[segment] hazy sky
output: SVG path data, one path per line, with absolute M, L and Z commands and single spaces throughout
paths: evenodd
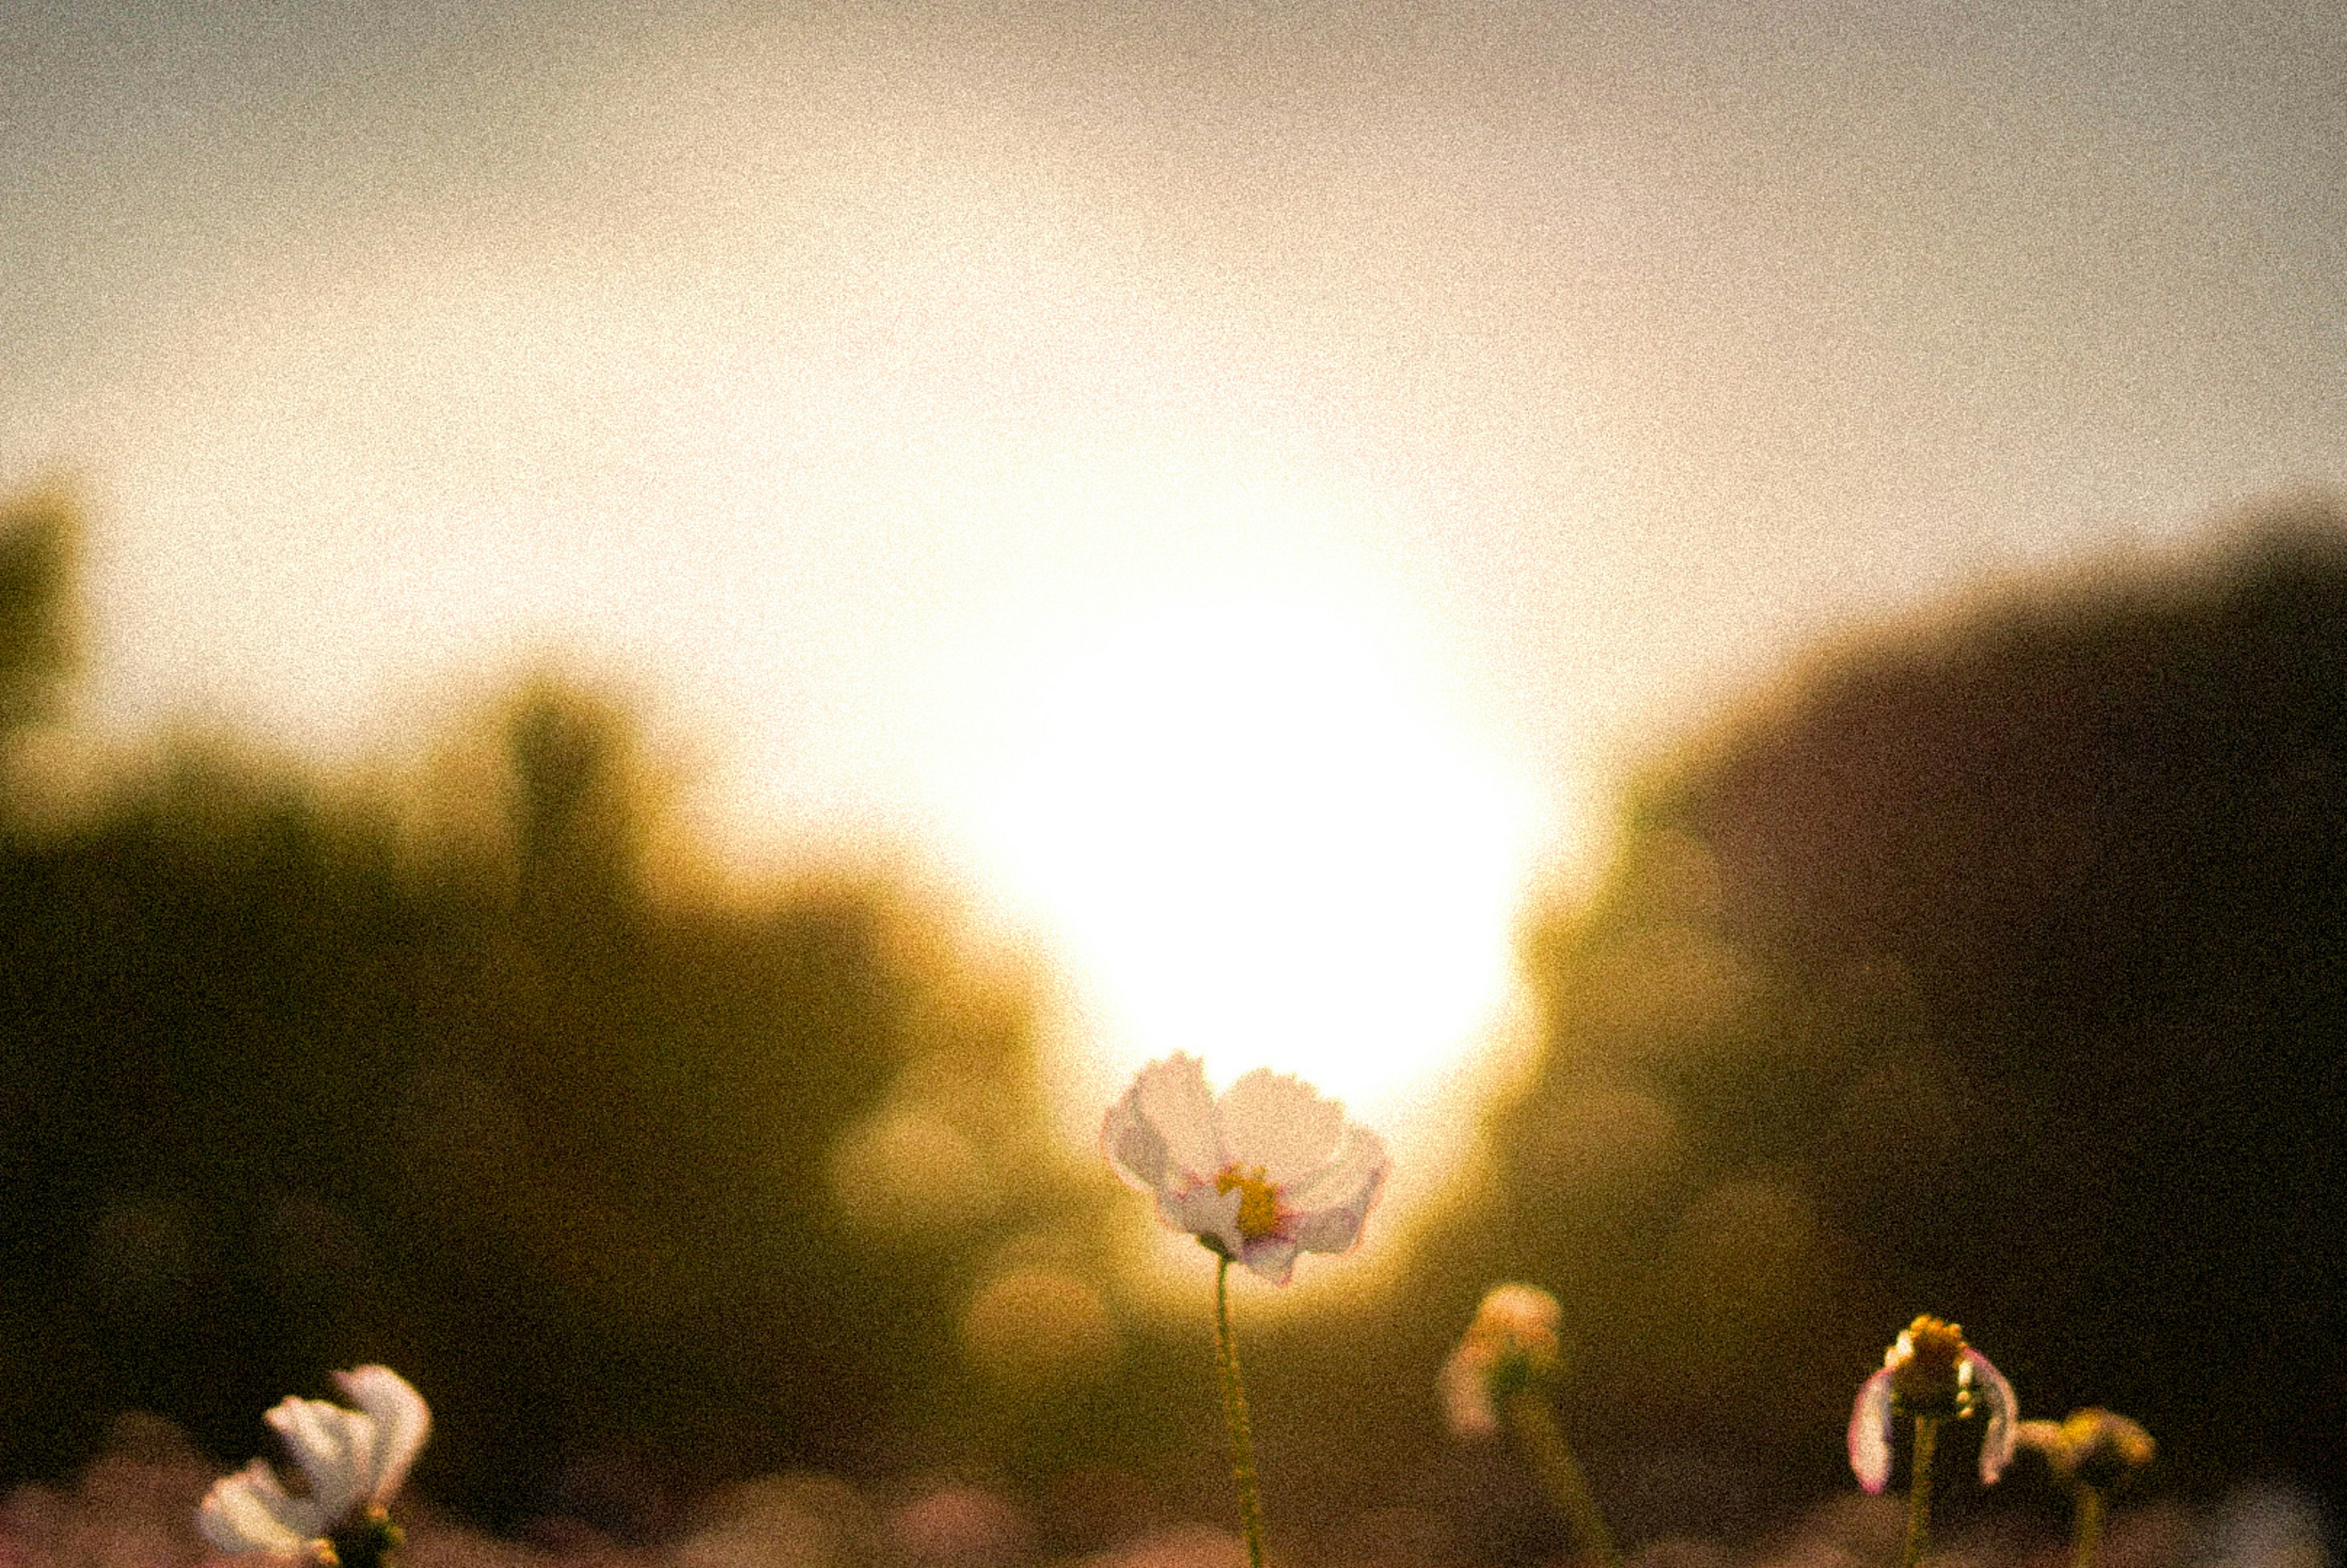
M 2258 493 L 2347 477 L 2347 9 L 2310 5 L 1089 5 L 759 7 L 0 1 L 0 490 L 69 474 L 97 504 L 91 721 L 132 734 L 173 713 L 212 713 L 336 753 L 366 749 L 548 650 L 627 675 L 693 748 L 711 819 L 744 846 L 835 826 L 965 834 L 995 782 L 1088 725 L 1043 699 L 1134 618 L 1172 617 L 1159 675 L 1240 602 L 1358 632 L 1393 709 L 1552 815 L 1583 809 L 1592 782 L 1819 633 L 2015 567 L 2177 534 Z

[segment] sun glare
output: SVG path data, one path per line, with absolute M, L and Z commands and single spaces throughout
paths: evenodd
M 1361 623 L 1327 607 L 1263 595 L 1172 603 L 1130 619 L 1069 659 L 1039 702 L 1030 752 L 1003 784 L 996 817 L 1003 852 L 1073 959 L 1091 1009 L 1075 1074 L 1092 1114 L 1139 1062 L 1176 1049 L 1202 1056 L 1220 1084 L 1259 1063 L 1300 1073 L 1408 1145 L 1490 1047 L 1511 989 L 1511 932 L 1532 852 L 1530 803 L 1415 698 L 1394 656 Z

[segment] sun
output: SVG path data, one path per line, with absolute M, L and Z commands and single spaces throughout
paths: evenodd
M 1139 1062 L 1177 1049 L 1203 1057 L 1219 1081 L 1261 1063 L 1296 1072 L 1387 1125 L 1450 1098 L 1463 1067 L 1485 1049 L 1510 997 L 1512 934 L 1532 856 L 1532 803 L 1414 689 L 1403 660 L 1364 614 L 1290 594 L 1227 593 L 1163 602 L 1126 617 L 1066 653 L 1038 695 L 1025 753 L 998 790 L 991 823 L 999 855 L 1071 958 L 1090 1006 L 1075 1091 L 1096 1109 Z

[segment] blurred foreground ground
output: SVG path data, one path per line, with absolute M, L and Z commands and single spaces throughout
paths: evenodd
M 1041 1563 L 1087 1568 L 1240 1568 L 1245 1555 L 1237 1537 L 1221 1524 L 1151 1516 L 1149 1509 L 1032 1508 L 999 1491 L 941 1478 L 859 1488 L 834 1476 L 802 1471 L 744 1481 L 707 1497 L 658 1544 L 625 1545 L 567 1518 L 538 1520 L 519 1541 L 498 1540 L 443 1520 L 417 1501 L 401 1505 L 410 1536 L 405 1568 L 1014 1568 Z M 194 1507 L 216 1473 L 167 1421 L 134 1415 L 118 1422 L 111 1446 L 67 1487 L 20 1484 L 0 1505 L 0 1568 L 192 1568 L 209 1559 L 192 1524 Z M 2155 1499 L 2117 1512 L 2097 1563 L 2104 1568 L 2325 1568 L 2333 1560 L 2319 1510 L 2305 1495 L 2285 1488 L 2251 1485 L 2203 1507 Z M 1859 1568 L 1897 1561 L 1904 1502 L 1897 1497 L 1867 1498 L 1853 1491 L 1827 1501 L 1792 1527 L 1737 1546 L 1688 1536 L 1659 1540 L 1632 1553 L 1630 1568 Z M 1411 1508 L 1369 1511 L 1325 1537 L 1273 1541 L 1273 1559 L 1291 1568 L 1465 1568 L 1493 1560 L 1474 1549 L 1475 1523 Z M 1952 1530 L 1933 1559 L 1936 1568 L 2065 1568 L 2069 1545 L 2057 1529 L 2018 1510 L 1987 1513 Z

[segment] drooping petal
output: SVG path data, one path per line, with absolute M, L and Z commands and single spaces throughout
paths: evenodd
M 1239 1260 L 1253 1272 L 1276 1285 L 1283 1286 L 1289 1283 L 1299 1246 L 1295 1240 L 1281 1236 L 1273 1236 L 1244 1243 Z
M 1206 1084 L 1202 1061 L 1180 1052 L 1143 1067 L 1128 1093 L 1135 1118 L 1153 1130 L 1167 1151 L 1165 1180 L 1149 1184 L 1162 1188 L 1166 1183 L 1184 1179 L 1209 1181 L 1228 1163 L 1212 1095 Z
M 2016 1442 L 2017 1400 L 2010 1383 L 1982 1353 L 1967 1345 L 1963 1354 L 1973 1382 L 1988 1407 L 1987 1423 L 1980 1451 L 1980 1475 L 1983 1485 L 1995 1483 L 2013 1458 Z
M 1327 1163 L 1344 1128 L 1343 1107 L 1294 1076 L 1258 1068 L 1239 1078 L 1215 1106 L 1227 1159 L 1245 1168 L 1260 1167 L 1269 1182 L 1277 1186 L 1306 1180 Z
M 2033 1448 L 2044 1456 L 2048 1465 L 2058 1474 L 2067 1475 L 2073 1458 L 2063 1423 L 2040 1419 L 2016 1422 L 2014 1429 L 2015 1448 Z
M 2059 1426 L 2062 1452 L 2055 1468 L 2064 1480 L 2079 1482 L 2106 1491 L 2128 1481 L 2149 1466 L 2157 1452 L 2157 1442 L 2139 1423 L 2102 1407 L 2088 1407 L 2071 1412 Z M 2022 1444 L 2031 1442 L 2031 1429 L 2045 1424 L 2024 1421 L 2016 1429 Z
M 1382 1140 L 1364 1128 L 1347 1127 L 1335 1158 L 1283 1195 L 1283 1206 L 1294 1214 L 1289 1231 L 1303 1250 L 1328 1253 L 1346 1251 L 1358 1242 L 1366 1218 L 1379 1194 L 1389 1164 Z
M 1172 1174 L 1170 1154 L 1164 1137 L 1141 1115 L 1137 1083 L 1111 1106 L 1104 1119 L 1101 1137 L 1102 1151 L 1115 1172 L 1130 1184 L 1153 1193 L 1164 1191 Z
M 1870 1493 L 1881 1493 L 1890 1481 L 1893 1461 L 1893 1444 L 1891 1370 L 1887 1368 L 1874 1373 L 1862 1385 L 1856 1399 L 1848 1430 L 1848 1445 L 1850 1466 L 1861 1487 Z
M 1454 1435 L 1468 1439 L 1483 1439 L 1497 1433 L 1501 1422 L 1492 1400 L 1490 1380 L 1493 1364 L 1495 1341 L 1471 1336 L 1456 1347 L 1441 1369 L 1440 1384 L 1447 1421 Z
M 307 1518 L 306 1501 L 289 1496 L 267 1462 L 257 1459 L 241 1471 L 214 1481 L 198 1508 L 198 1528 L 207 1542 L 222 1554 L 234 1555 L 257 1552 L 285 1555 L 300 1553 L 321 1530 Z
M 1225 1256 L 1235 1259 L 1243 1256 L 1244 1238 L 1238 1221 L 1244 1194 L 1236 1188 L 1222 1193 L 1210 1184 L 1194 1186 L 1159 1194 L 1159 1216 L 1172 1228 L 1198 1236 Z
M 1542 1288 L 1523 1284 L 1507 1283 L 1489 1288 L 1480 1304 L 1470 1329 L 1516 1353 L 1557 1359 L 1563 1312 L 1555 1296 Z
M 411 1385 L 388 1368 L 372 1363 L 334 1376 L 345 1397 L 372 1420 L 374 1442 L 371 1473 L 365 1479 L 364 1500 L 375 1504 L 386 1504 L 400 1487 L 430 1431 L 429 1406 Z
M 264 1419 L 281 1435 L 309 1483 L 307 1503 L 316 1515 L 319 1526 L 309 1533 L 321 1534 L 365 1496 L 374 1447 L 374 1421 L 370 1416 L 325 1402 L 290 1397 L 264 1413 Z

